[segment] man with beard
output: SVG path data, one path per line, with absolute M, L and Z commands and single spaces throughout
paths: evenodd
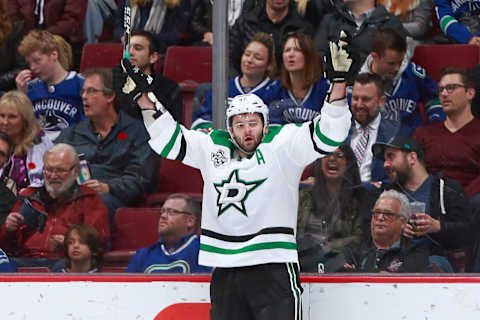
M 471 228 L 472 218 L 470 203 L 462 187 L 454 181 L 440 175 L 430 174 L 426 170 L 423 151 L 419 143 L 409 137 L 398 136 L 385 143 L 374 143 L 372 150 L 375 157 L 384 160 L 384 166 L 390 178 L 393 188 L 405 194 L 411 202 L 420 202 L 425 204 L 425 212 L 413 212 L 410 220 L 403 231 L 405 236 L 426 242 L 430 246 L 432 255 L 441 256 L 446 256 L 449 250 L 462 250 L 472 242 L 473 231 Z
M 427 122 L 444 121 L 445 116 L 438 102 L 434 102 L 436 95 L 437 84 L 429 77 L 423 68 L 409 61 L 409 57 L 406 55 L 407 45 L 405 38 L 395 30 L 386 28 L 388 29 L 379 29 L 372 34 L 372 50 L 361 68 L 360 73 L 375 73 L 383 78 L 387 99 L 384 107 L 382 113 L 383 118 L 399 122 L 402 135 L 411 135 L 415 129 L 423 124 L 422 119 L 418 105 L 421 103 L 425 106 Z
M 423 272 L 429 272 L 433 271 L 430 265 L 428 257 L 429 253 L 428 247 L 423 243 L 416 242 L 401 235 L 411 215 L 409 203 L 407 197 L 403 194 L 394 190 L 389 190 L 382 193 L 378 199 L 372 212 L 372 217 L 370 225 L 371 237 L 371 244 L 367 245 L 364 243 L 356 247 L 350 246 L 345 250 L 346 262 L 342 271 L 373 272 L 388 273 Z
M 66 144 L 57 144 L 47 151 L 44 156 L 44 167 L 43 171 L 45 184 L 43 187 L 28 187 L 21 192 L 18 200 L 0 230 L 0 246 L 12 256 L 19 267 L 26 266 L 38 266 L 49 267 L 53 271 L 61 268 L 64 248 L 64 236 L 69 227 L 74 224 L 89 224 L 96 228 L 99 233 L 101 240 L 107 243 L 110 233 L 107 209 L 98 193 L 85 186 L 79 186 L 76 181 L 80 168 L 78 156 L 74 148 Z
M 201 212 L 200 203 L 196 201 L 184 194 L 170 194 L 159 211 L 158 232 L 160 238 L 158 242 L 146 248 L 138 250 L 131 260 L 126 271 L 131 272 L 156 273 L 211 273 L 211 268 L 202 266 L 198 264 L 198 256 L 200 244 L 199 236 L 197 234 Z
M 371 148 L 375 142 L 385 142 L 396 135 L 399 128 L 398 122 L 386 119 L 382 115 L 380 111 L 384 105 L 386 100 L 383 83 L 381 77 L 374 73 L 363 73 L 358 75 L 354 82 L 352 90 L 351 101 L 352 123 L 349 134 L 350 145 L 355 155 L 359 169 L 362 182 L 385 182 L 388 178 L 383 165 L 383 161 L 374 157 L 372 153 Z

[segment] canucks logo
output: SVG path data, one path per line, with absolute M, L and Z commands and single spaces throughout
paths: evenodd
M 228 179 L 224 180 L 220 183 L 214 185 L 215 188 L 218 194 L 217 197 L 218 217 L 231 207 L 235 208 L 241 213 L 246 216 L 248 216 L 245 207 L 245 203 L 250 193 L 263 183 L 266 179 L 259 180 L 247 182 L 240 179 L 238 175 L 238 170 L 235 170 L 230 174 Z

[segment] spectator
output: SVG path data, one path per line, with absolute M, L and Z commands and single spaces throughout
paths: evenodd
M 336 150 L 314 163 L 315 180 L 314 185 L 300 190 L 299 199 L 299 210 L 297 228 L 297 242 L 300 264 L 302 272 L 329 272 L 334 271 L 343 265 L 343 261 L 341 253 L 346 245 L 352 242 L 362 242 L 365 238 L 363 224 L 366 215 L 370 212 L 374 201 L 367 191 L 361 184 L 360 178 L 353 151 L 347 144 L 343 144 Z
M 376 142 L 386 142 L 396 135 L 400 126 L 398 122 L 386 119 L 382 115 L 380 111 L 384 106 L 386 99 L 384 92 L 383 82 L 380 76 L 374 73 L 362 73 L 358 75 L 353 84 L 351 101 L 352 123 L 347 141 L 353 150 L 360 173 L 361 181 L 365 183 L 370 182 L 384 182 L 388 179 L 387 174 L 383 166 L 383 161 L 374 157 L 371 148 Z
M 18 72 L 26 66 L 25 62 L 17 50 L 19 44 L 24 34 L 22 22 L 13 22 L 7 12 L 7 0 L 0 0 L 0 55 L 2 58 L 0 62 L 0 97 L 4 92 L 15 89 L 15 78 Z
M 404 28 L 413 39 L 425 39 L 431 26 L 433 4 L 433 0 L 406 1 L 404 0 L 379 0 L 378 3 L 385 6 L 388 11 L 399 18 L 403 23 Z
M 310 36 L 300 33 L 296 33 L 287 36 L 286 40 L 283 47 L 283 62 L 281 72 L 282 89 L 280 91 L 278 100 L 269 104 L 270 114 L 270 122 L 273 124 L 300 123 L 308 121 L 319 115 L 329 88 L 329 83 L 322 75 L 323 73 L 320 58 L 313 46 L 312 40 Z
M 235 77 L 229 80 L 228 85 L 228 97 L 232 98 L 240 94 L 253 93 L 257 95 L 267 104 L 278 96 L 279 82 L 271 79 L 275 78 L 276 70 L 276 66 L 273 40 L 270 35 L 262 32 L 257 32 L 244 50 L 241 61 L 241 75 Z M 212 90 L 208 91 L 204 102 L 202 108 L 196 116 L 192 124 L 192 129 L 203 129 L 212 127 Z
M 98 43 L 98 38 L 102 35 L 105 23 L 112 24 L 113 17 L 115 13 L 118 9 L 117 7 L 116 0 L 87 0 L 87 8 L 85 16 L 84 31 L 85 38 L 87 43 Z
M 160 58 L 158 51 L 158 45 L 155 39 L 150 32 L 144 31 L 134 31 L 131 36 L 130 43 L 130 55 L 131 63 L 139 68 L 145 74 L 150 75 L 153 79 L 152 89 L 159 100 L 171 113 L 177 121 L 181 121 L 183 107 L 181 91 L 179 87 L 175 82 L 164 77 L 159 73 L 155 73 L 154 65 Z M 122 87 L 126 77 L 122 71 L 121 67 L 119 64 L 114 70 L 114 87 L 117 98 L 117 102 L 120 109 L 131 116 L 138 119 L 142 119 L 141 113 L 136 102 L 133 98 L 123 94 Z
M 200 204 L 184 194 L 172 194 L 167 199 L 160 210 L 160 216 L 158 226 L 158 231 L 160 238 L 156 244 L 136 251 L 136 255 L 131 260 L 127 268 L 126 272 L 161 273 L 186 273 L 211 272 L 211 268 L 202 266 L 198 264 L 198 258 L 200 243 L 199 238 L 196 233 L 198 229 L 201 212 Z
M 149 136 L 142 122 L 132 118 L 122 111 L 117 111 L 115 103 L 115 93 L 112 88 L 112 73 L 110 69 L 94 69 L 85 71 L 85 82 L 81 94 L 87 119 L 63 131 L 56 141 L 71 144 L 79 154 L 83 154 L 88 164 L 91 174 L 91 179 L 82 183 L 98 192 L 104 201 L 109 211 L 111 226 L 113 226 L 113 220 L 116 209 L 133 204 L 152 187 L 157 166 L 152 151 L 147 143 Z
M 191 25 L 193 41 L 197 45 L 213 45 L 212 13 L 213 3 L 211 0 L 198 0 L 193 11 Z M 227 10 L 228 18 L 228 26 L 231 28 L 240 15 L 254 8 L 258 5 L 262 5 L 266 0 L 228 0 L 228 6 Z
M 12 144 L 11 149 L 11 156 L 0 171 L 0 176 L 2 180 L 9 178 L 13 181 L 15 185 L 12 189 L 17 193 L 22 189 L 30 186 L 35 187 L 39 187 L 43 185 L 43 158 L 45 151 L 49 149 L 53 144 L 40 128 L 33 112 L 33 107 L 28 97 L 20 91 L 8 91 L 0 100 L 0 130 L 7 134 Z
M 79 93 L 83 84 L 83 79 L 74 71 L 67 71 L 62 63 L 67 64 L 69 59 L 61 54 L 69 51 L 67 50 L 64 42 L 58 42 L 52 34 L 46 31 L 38 30 L 33 30 L 23 39 L 19 47 L 19 52 L 28 62 L 30 69 L 22 70 L 16 78 L 17 88 L 28 95 L 34 106 L 34 113 L 39 120 L 40 125 L 51 139 L 55 139 L 59 135 L 60 131 L 84 119 L 84 112 L 81 98 Z
M 85 223 L 94 226 L 100 235 L 101 241 L 106 243 L 110 233 L 107 210 L 100 197 L 95 191 L 87 187 L 77 185 L 76 180 L 80 169 L 78 155 L 71 146 L 64 144 L 59 144 L 46 151 L 44 159 L 45 166 L 43 171 L 46 185 L 39 187 L 29 187 L 20 193 L 21 197 L 17 202 L 0 230 L 0 245 L 14 257 L 18 266 L 42 266 L 55 270 L 63 264 L 64 237 L 66 232 L 71 225 Z
M 360 66 L 372 50 L 371 42 L 372 32 L 380 28 L 391 28 L 397 31 L 401 36 L 405 37 L 407 33 L 399 19 L 388 12 L 383 5 L 375 5 L 376 0 L 346 0 L 342 1 L 335 1 L 335 7 L 330 13 L 326 14 L 316 31 L 314 39 L 315 46 L 324 57 L 329 49 L 328 45 L 330 40 L 336 42 L 340 36 L 340 31 L 343 30 L 352 37 L 351 44 L 351 50 L 359 55 L 359 64 Z
M 420 145 L 410 137 L 398 136 L 386 143 L 377 143 L 372 147 L 375 156 L 384 160 L 384 165 L 394 188 L 406 195 L 410 202 L 417 201 L 425 204 L 424 212 L 413 212 L 412 221 L 407 224 L 403 234 L 409 238 L 420 237 L 420 241 L 425 242 L 429 245 L 432 255 L 446 257 L 449 251 L 463 249 L 472 243 L 470 226 L 473 221 L 470 205 L 463 188 L 455 182 L 440 175 L 430 174 L 425 168 L 423 151 Z
M 402 236 L 402 231 L 407 224 L 410 214 L 410 208 L 408 200 L 406 196 L 394 190 L 390 190 L 382 193 L 376 203 L 372 212 L 371 227 L 371 235 L 372 241 L 370 245 L 363 244 L 363 246 L 357 247 L 350 247 L 345 250 L 345 254 L 347 258 L 344 271 L 395 273 L 432 272 L 433 270 L 428 260 L 429 253 L 428 248 L 423 244 L 416 242 Z
M 191 0 L 132 0 L 132 12 L 131 16 L 132 26 L 132 30 L 142 30 L 149 31 L 163 47 L 159 49 L 163 54 L 168 46 L 181 44 L 181 43 L 187 32 L 190 18 L 192 13 Z M 123 41 L 124 25 L 124 16 L 125 0 L 119 0 L 118 5 L 118 9 L 115 15 L 114 30 L 114 38 Z
M 72 225 L 67 231 L 65 235 L 64 246 L 64 252 L 65 268 L 61 270 L 62 272 L 79 273 L 94 273 L 99 272 L 103 265 L 103 256 L 104 248 L 98 232 L 93 226 L 86 224 L 79 225 Z
M 425 107 L 428 122 L 442 121 L 446 118 L 439 105 L 433 102 L 436 96 L 437 84 L 429 77 L 424 69 L 409 61 L 405 53 L 407 47 L 405 39 L 393 29 L 379 29 L 372 33 L 372 51 L 361 68 L 360 72 L 366 72 L 375 73 L 379 75 L 383 78 L 387 100 L 382 111 L 382 116 L 386 119 L 400 122 L 401 126 L 400 130 L 403 135 L 411 135 L 416 128 L 422 125 L 422 118 L 419 109 L 418 104 L 423 103 Z
M 441 29 L 446 36 L 449 42 L 453 41 L 458 43 L 469 44 L 480 46 L 480 23 L 479 19 L 480 13 L 480 6 L 478 1 L 461 1 L 461 2 L 450 0 L 434 0 L 438 21 Z
M 273 36 L 274 48 L 281 48 L 286 35 L 290 32 L 297 31 L 312 35 L 313 33 L 312 26 L 299 15 L 296 10 L 293 1 L 289 0 L 265 0 L 265 4 L 259 5 L 250 11 L 242 13 L 235 23 L 230 32 L 229 45 L 229 69 L 231 77 L 238 76 L 241 63 L 241 56 L 250 41 L 257 32 L 264 32 Z M 276 50 L 277 71 L 281 69 L 282 54 L 280 50 Z
M 61 1 L 18 0 L 8 0 L 9 13 L 14 21 L 18 21 L 23 20 L 26 33 L 35 29 L 44 29 L 52 34 L 60 35 L 71 43 L 83 42 L 83 26 L 85 19 L 85 14 L 87 5 L 86 1 L 67 0 Z
M 16 200 L 16 190 L 11 179 L 6 176 L 0 179 L 0 227 L 4 222 L 14 204 Z M 12 147 L 11 142 L 7 134 L 1 131 L 0 132 L 0 168 L 2 168 L 7 162 L 10 157 Z
M 466 70 L 455 68 L 446 68 L 441 75 L 438 90 L 439 99 L 446 116 L 446 121 L 433 123 L 417 129 L 413 136 L 420 144 L 425 152 L 425 161 L 429 172 L 436 173 L 441 173 L 461 184 L 469 197 L 480 193 L 480 119 L 474 118 L 471 109 L 472 101 L 475 95 L 475 86 Z
M 333 4 L 333 0 L 294 0 L 296 7 L 298 13 L 308 21 L 309 21 L 312 26 L 316 29 L 322 20 L 325 14 L 333 10 L 334 6 Z

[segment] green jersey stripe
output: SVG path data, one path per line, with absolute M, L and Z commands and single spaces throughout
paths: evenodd
M 236 249 L 230 249 L 220 248 L 213 246 L 205 244 L 200 243 L 200 250 L 214 253 L 223 254 L 236 254 L 243 253 L 251 251 L 263 250 L 276 249 L 280 249 L 297 250 L 296 243 L 292 242 L 269 242 L 265 243 L 261 243 L 249 245 L 242 248 Z
M 161 156 L 167 158 L 168 155 L 173 147 L 178 136 L 181 130 L 180 127 L 180 126 L 177 122 L 176 128 L 170 140 L 164 148 L 161 153 Z
M 341 145 L 342 143 L 343 142 L 338 142 L 330 139 L 321 133 L 319 123 L 321 121 L 318 121 L 315 126 L 315 132 L 317 136 L 320 140 L 323 143 L 327 145 L 337 147 Z
M 440 25 L 441 29 L 445 34 L 446 32 L 446 30 L 451 23 L 457 22 L 458 21 L 451 16 L 444 16 L 441 20 Z

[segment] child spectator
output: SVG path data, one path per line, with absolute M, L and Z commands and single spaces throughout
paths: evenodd
M 95 273 L 99 271 L 103 265 L 103 254 L 104 250 L 102 242 L 99 237 L 98 231 L 93 227 L 86 224 L 80 225 L 72 225 L 68 230 L 65 236 L 64 256 L 66 268 L 62 269 L 62 272 L 81 273 Z

